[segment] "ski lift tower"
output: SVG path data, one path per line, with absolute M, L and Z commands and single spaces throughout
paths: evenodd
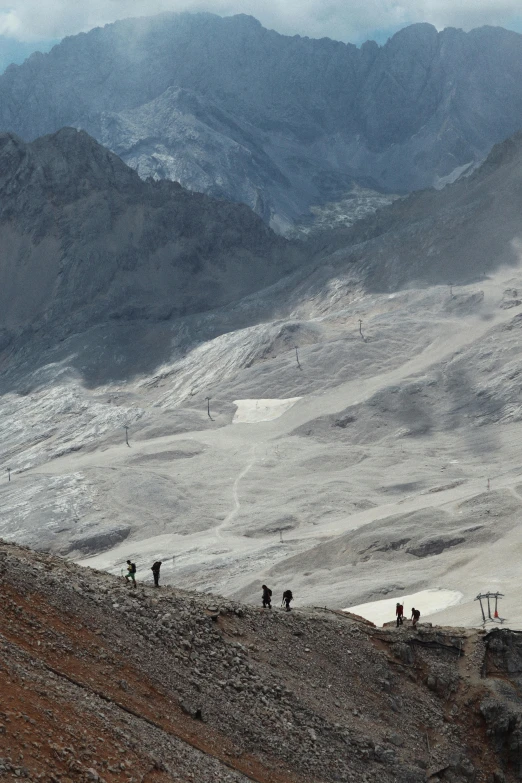
M 506 618 L 500 618 L 498 611 L 498 599 L 504 597 L 504 594 L 497 592 L 494 593 L 488 592 L 483 594 L 480 594 L 474 599 L 479 601 L 483 619 L 482 625 L 485 625 L 490 622 L 502 624 Z M 491 603 L 494 598 L 494 609 L 492 615 L 492 608 Z

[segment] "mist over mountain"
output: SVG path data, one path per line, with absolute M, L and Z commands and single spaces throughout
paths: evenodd
M 26 41 L 20 41 L 14 38 L 0 34 L 0 74 L 11 64 L 20 64 L 35 51 L 35 47 L 34 43 Z M 47 52 L 55 45 L 59 42 L 57 38 L 53 40 L 39 40 L 37 44 L 39 51 Z
M 189 188 L 247 204 L 276 228 L 284 231 L 312 205 L 340 198 L 358 183 L 399 193 L 425 187 L 455 176 L 461 168 L 483 158 L 493 145 L 522 127 L 522 35 L 499 28 L 484 27 L 467 33 L 451 28 L 439 33 L 429 24 L 416 24 L 400 31 L 382 47 L 371 41 L 359 48 L 327 39 L 287 37 L 263 28 L 254 18 L 242 15 L 222 18 L 208 14 L 167 14 L 157 17 L 124 21 L 66 39 L 46 55 L 35 54 L 21 66 L 10 67 L 0 79 L 0 128 L 30 140 L 66 125 L 84 128 L 143 175 L 177 180 Z

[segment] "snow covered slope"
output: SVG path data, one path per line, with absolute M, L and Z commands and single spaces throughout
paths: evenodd
M 269 328 L 263 324 L 205 342 L 192 367 L 187 356 L 147 378 L 88 389 L 67 366 L 73 348 L 65 343 L 54 363 L 55 379 L 29 372 L 24 378 L 30 389 L 3 395 L 2 465 L 11 468 L 11 481 L 3 480 L 1 537 L 68 554 L 85 564 L 119 573 L 128 557 L 138 560 L 139 578 L 150 579 L 150 562 L 161 557 L 165 581 L 256 601 L 263 581 L 280 591 L 290 584 L 298 602 L 343 607 L 435 588 L 462 592 L 462 603 L 445 611 L 444 619 L 472 625 L 478 618 L 474 597 L 480 590 L 498 589 L 506 593 L 505 610 L 512 625 L 522 622 L 517 597 L 520 586 L 518 528 L 522 505 L 520 343 L 522 303 L 513 295 L 522 289 L 522 276 L 508 268 L 477 285 L 406 290 L 392 295 L 362 295 L 356 286 L 328 308 L 324 300 L 303 318 L 301 312 Z M 240 400 L 297 400 L 276 419 L 235 421 Z M 290 344 L 280 337 L 287 329 L 293 336 Z M 299 344 L 300 367 L 296 362 L 294 342 Z M 129 424 L 129 447 L 122 425 Z

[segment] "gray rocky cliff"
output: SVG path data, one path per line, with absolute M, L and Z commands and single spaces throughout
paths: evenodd
M 244 15 L 222 18 L 208 14 L 165 14 L 158 17 L 123 21 L 64 40 L 47 55 L 35 54 L 21 66 L 11 66 L 0 79 L 0 130 L 15 132 L 27 141 L 67 125 L 86 129 L 145 176 L 175 178 L 188 188 L 248 204 L 273 226 L 283 231 L 311 206 L 341 197 L 357 182 L 398 192 L 431 186 L 485 156 L 493 145 L 522 127 L 522 36 L 499 28 L 484 27 L 467 33 L 451 28 L 439 33 L 427 23 L 406 27 L 381 47 L 371 41 L 359 48 L 330 40 L 282 36 Z
M 28 144 L 11 134 L 0 135 L 0 325 L 4 343 L 8 336 L 30 331 L 57 329 L 63 334 L 111 319 L 163 319 L 217 308 L 270 284 L 298 266 L 303 259 L 301 249 L 277 236 L 244 205 L 213 200 L 202 194 L 187 192 L 179 184 L 167 181 L 142 181 L 136 172 L 86 134 L 67 127 L 52 136 L 44 137 Z

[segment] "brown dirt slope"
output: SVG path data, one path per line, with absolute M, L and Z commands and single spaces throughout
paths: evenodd
M 0 543 L 0 778 L 52 781 L 131 781 L 143 783 L 174 781 L 257 781 L 261 783 L 319 783 L 337 781 L 416 783 L 424 780 L 505 782 L 519 780 L 522 742 L 518 673 L 522 668 L 517 635 L 506 630 L 491 634 L 447 628 L 379 629 L 342 614 L 311 608 L 288 613 L 247 607 L 213 596 L 140 586 L 135 590 L 114 577 L 6 543 Z

